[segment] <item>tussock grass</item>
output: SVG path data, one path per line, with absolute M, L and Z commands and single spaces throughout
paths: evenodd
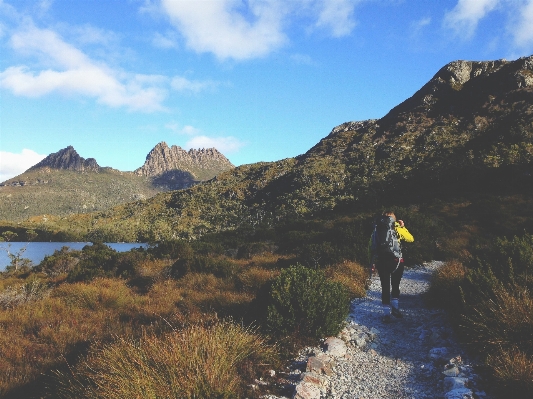
M 327 276 L 336 282 L 340 283 L 347 289 L 348 293 L 351 298 L 361 298 L 365 296 L 368 283 L 368 270 L 357 262 L 345 261 L 337 265 L 328 267 L 325 272 Z
M 428 294 L 429 303 L 446 308 L 458 323 L 462 337 L 484 357 L 500 389 L 505 388 L 506 394 L 515 397 L 531 397 L 533 393 L 533 299 L 530 292 L 525 286 L 515 283 L 504 284 L 498 281 L 489 269 L 485 271 L 468 269 L 459 261 L 449 261 L 434 274 Z
M 494 376 L 509 393 L 509 389 L 516 395 L 513 397 L 530 397 L 533 393 L 533 356 L 528 354 L 515 347 L 507 350 L 502 349 L 488 356 L 487 363 L 492 368 Z
M 498 349 L 505 351 L 512 351 L 515 346 L 533 357 L 533 299 L 527 290 L 520 286 L 496 287 L 492 295 L 488 295 L 474 307 L 465 319 L 465 333 L 468 337 L 470 342 L 474 343 L 491 351 Z
M 464 280 L 466 276 L 467 270 L 462 263 L 456 260 L 452 260 L 447 262 L 432 275 L 430 287 L 426 295 L 428 302 L 432 305 L 455 311 L 462 309 L 463 301 L 460 285 Z
M 276 348 L 267 345 L 264 339 L 253 329 L 247 329 L 233 323 L 227 321 L 208 326 L 196 325 L 158 337 L 153 335 L 147 335 L 138 340 L 130 339 L 121 339 L 89 354 L 88 358 L 69 373 L 56 373 L 57 397 L 66 399 L 101 398 L 236 398 L 243 394 L 247 377 L 260 377 L 261 369 L 276 362 Z

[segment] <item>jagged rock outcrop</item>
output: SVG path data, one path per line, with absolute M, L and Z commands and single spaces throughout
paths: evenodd
M 80 156 L 72 146 L 69 146 L 61 150 L 48 156 L 40 162 L 29 169 L 29 170 L 33 170 L 42 168 L 46 168 L 70 170 L 82 172 L 100 172 L 100 167 L 94 158 L 90 158 L 86 159 Z
M 149 153 L 143 166 L 134 171 L 137 175 L 161 178 L 167 176 L 173 178 L 175 182 L 180 179 L 184 179 L 191 183 L 195 181 L 207 180 L 224 171 L 234 168 L 234 165 L 221 153 L 216 148 L 200 149 L 192 149 L 187 152 L 179 146 L 173 145 L 169 147 L 166 142 L 160 142 Z

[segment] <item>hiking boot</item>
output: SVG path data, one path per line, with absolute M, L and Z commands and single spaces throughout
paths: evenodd
M 391 315 L 387 314 L 382 317 L 382 322 L 387 324 L 390 323 L 391 323 L 392 319 L 391 320 Z
M 391 312 L 394 317 L 399 318 L 403 318 L 403 314 L 402 313 L 399 309 L 400 308 L 391 307 Z

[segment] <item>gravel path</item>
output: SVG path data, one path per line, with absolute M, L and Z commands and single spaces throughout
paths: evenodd
M 347 345 L 347 353 L 343 356 L 334 357 L 334 362 L 328 377 L 329 383 L 320 387 L 320 398 L 380 399 L 489 398 L 479 387 L 481 380 L 473 371 L 468 359 L 455 338 L 443 311 L 425 308 L 422 295 L 428 288 L 430 276 L 442 263 L 431 262 L 422 266 L 406 269 L 401 284 L 400 308 L 405 316 L 401 319 L 393 319 L 391 323 L 386 324 L 382 321 L 381 302 L 381 289 L 378 276 L 373 277 L 366 298 L 354 300 L 349 318 L 349 328 L 361 331 L 372 332 L 373 340 L 362 345 Z M 307 348 L 295 363 L 295 368 L 292 372 L 294 379 L 298 379 L 298 374 L 309 370 L 309 365 L 305 371 L 306 360 L 315 355 L 324 353 L 322 348 Z M 310 396 L 295 394 L 296 398 L 317 397 L 316 389 Z M 455 384 L 457 380 L 463 381 L 459 388 Z M 448 377 L 442 373 L 449 369 Z

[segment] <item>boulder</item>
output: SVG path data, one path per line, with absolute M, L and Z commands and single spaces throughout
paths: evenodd
M 339 357 L 345 356 L 347 352 L 347 348 L 345 342 L 341 339 L 333 337 L 328 337 L 324 342 L 324 352 L 329 355 Z

